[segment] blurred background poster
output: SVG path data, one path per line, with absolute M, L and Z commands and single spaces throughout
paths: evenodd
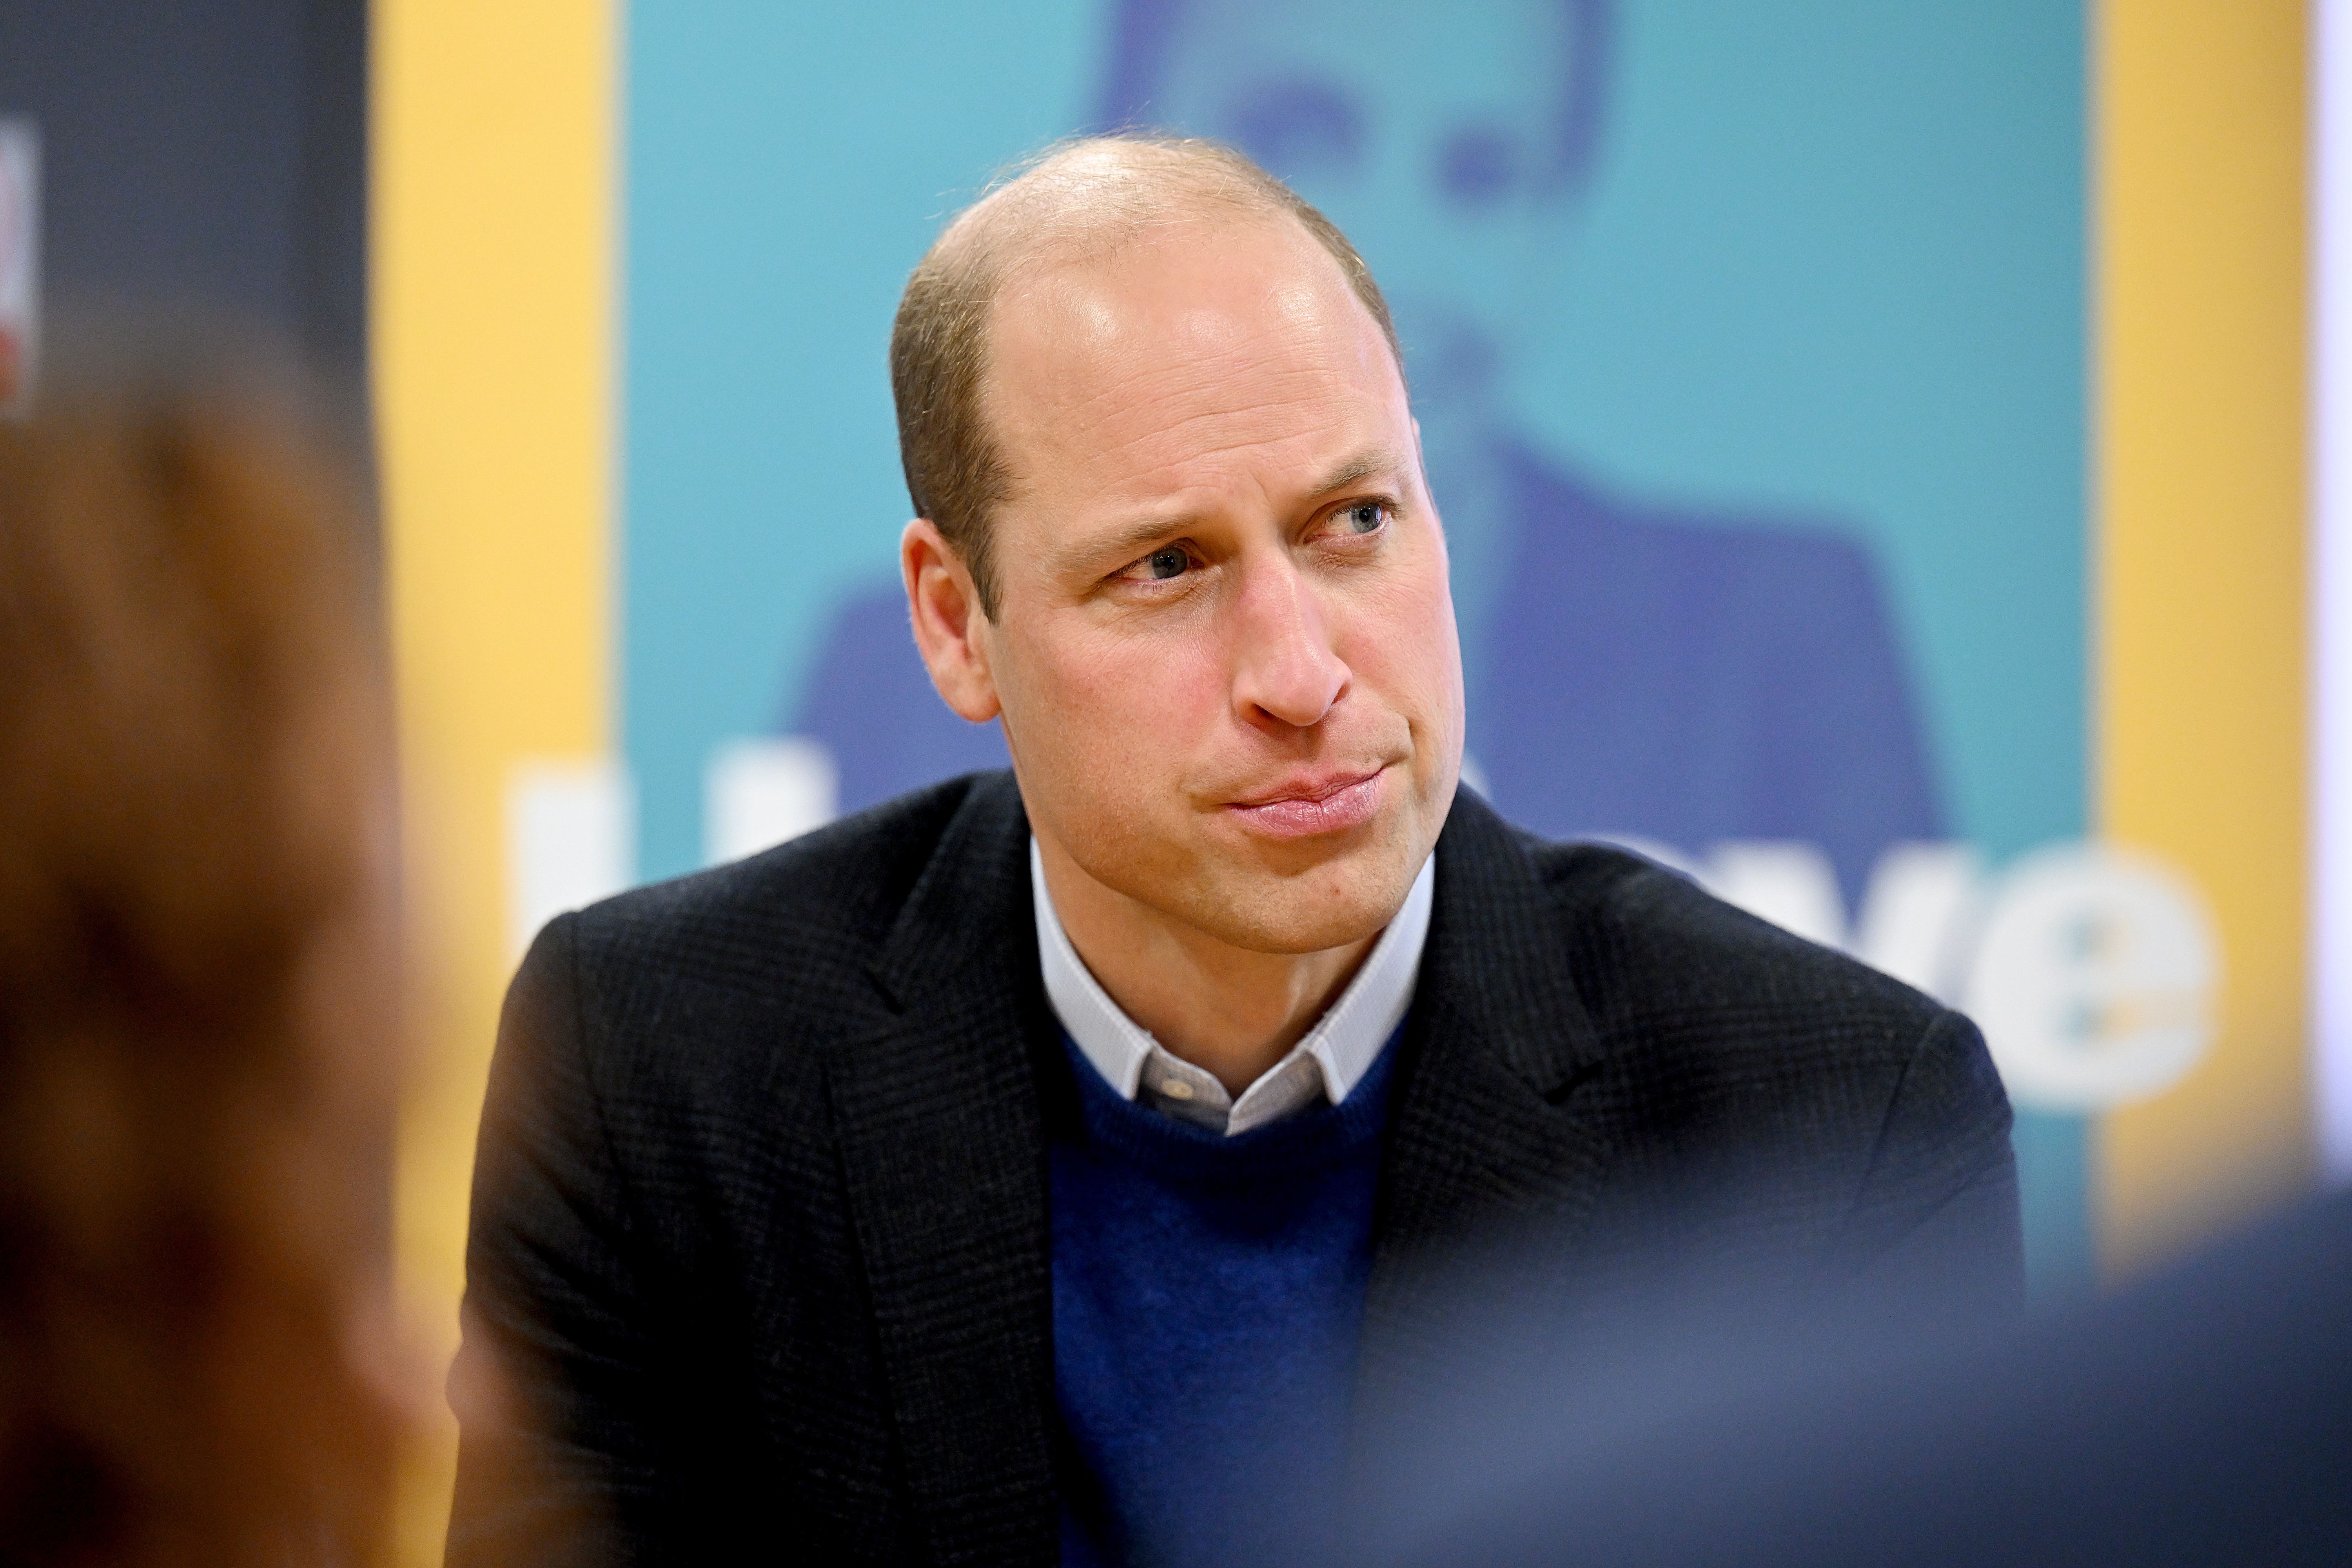
M 898 285 L 940 221 L 1024 152 L 1079 127 L 1145 124 L 1230 140 L 1289 180 L 1358 240 L 1393 303 L 1452 557 L 1470 686 L 1470 775 L 1507 816 L 1546 835 L 1630 837 L 1805 934 L 1856 950 L 1978 1012 L 2021 994 L 2003 1066 L 2047 1079 L 2021 1127 L 2038 1275 L 2060 1286 L 2092 1260 L 2083 1114 L 2167 1083 L 2195 1058 L 2215 959 L 2200 894 L 2166 867 L 2089 850 L 2084 16 L 2067 6 L 1719 5 L 1665 0 L 1477 0 L 1466 5 L 1066 0 L 1013 10 L 913 5 L 835 15 L 751 6 L 641 7 L 630 19 L 618 741 L 604 818 L 633 836 L 635 875 L 671 876 L 969 767 L 1004 765 L 996 730 L 962 724 L 934 696 L 908 640 L 893 548 L 905 511 L 881 350 Z M 583 819 L 581 784 L 548 780 L 536 820 Z M 588 890 L 557 882 L 548 910 Z
M 1498 0 L 1448 5 L 1065 0 L 980 14 L 921 4 L 837 15 L 721 5 L 638 9 L 628 20 L 616 731 L 610 754 L 518 796 L 519 821 L 594 821 L 611 847 L 522 876 L 516 933 L 613 879 L 675 875 L 969 767 L 1003 765 L 999 735 L 952 718 L 930 692 L 903 623 L 893 544 L 905 510 L 881 351 L 898 287 L 940 224 L 1010 160 L 1077 129 L 1158 125 L 1236 142 L 1291 181 L 1358 239 L 1394 302 L 1439 504 L 1446 517 L 1471 688 L 1469 774 L 1508 816 L 1549 835 L 1629 838 L 1771 919 L 1856 951 L 1985 1021 L 2022 1115 L 2030 1253 L 2045 1291 L 2295 1181 L 2307 1157 L 2298 1101 L 2263 1088 L 2193 1177 L 2158 1136 L 2135 1145 L 2128 1109 L 2208 1073 L 2232 996 L 2265 998 L 2235 1025 L 2273 1077 L 2299 1062 L 2299 841 L 2248 845 L 2249 823 L 2187 851 L 2159 833 L 2118 833 L 2135 700 L 2173 724 L 2188 690 L 2116 656 L 2140 633 L 2179 648 L 2152 593 L 2182 590 L 2204 538 L 2144 512 L 2156 558 L 2102 531 L 2097 42 L 2185 69 L 2210 8 L 2173 7 L 2182 41 L 2063 6 Z M 2281 830 L 2300 822 L 2294 561 L 2243 539 L 2195 613 L 2224 644 L 2252 616 L 2259 650 L 2205 674 L 2241 681 L 2218 746 L 2267 748 Z M 2300 83 L 2299 20 L 2291 6 L 2175 88 L 2227 116 L 2234 95 Z M 2293 527 L 2298 328 L 2270 320 L 2288 400 L 2249 438 L 2286 474 L 2209 500 Z M 2297 111 L 2228 121 L 2229 152 L 2284 158 L 2278 259 L 2253 308 L 2292 300 Z M 2225 916 L 2203 872 L 2217 864 L 2239 900 Z

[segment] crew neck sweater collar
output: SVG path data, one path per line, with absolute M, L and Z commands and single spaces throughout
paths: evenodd
M 1347 1162 L 1380 1137 L 1385 1128 L 1390 1082 L 1395 1073 L 1394 1049 L 1383 1048 L 1341 1105 L 1318 1101 L 1284 1118 L 1233 1135 L 1146 1110 L 1141 1104 L 1123 1100 L 1090 1066 L 1066 1030 L 1062 1037 L 1079 1086 L 1077 1127 L 1087 1145 L 1098 1153 L 1115 1157 L 1171 1185 L 1216 1187 L 1307 1176 Z M 1402 1023 L 1382 1046 L 1391 1047 L 1402 1030 Z
M 1077 954 L 1057 916 L 1044 875 L 1041 851 L 1032 837 L 1030 857 L 1037 942 L 1046 994 L 1065 1031 L 1102 1081 L 1125 1100 L 1144 1100 L 1178 1120 L 1238 1137 L 1322 1100 L 1341 1106 L 1374 1064 L 1412 1005 L 1433 904 L 1434 854 L 1425 860 L 1405 900 L 1347 987 L 1298 1045 L 1234 1100 L 1211 1074 L 1166 1050 L 1113 1001 Z

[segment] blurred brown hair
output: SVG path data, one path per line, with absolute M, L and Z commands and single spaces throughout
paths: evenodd
M 387 721 L 354 482 L 285 382 L 184 347 L 168 359 L 61 352 L 31 422 L 0 425 L 0 1559 L 11 1563 L 341 1563 L 380 1558 L 394 1430 L 382 1363 L 388 1305 L 388 1156 L 395 1067 Z

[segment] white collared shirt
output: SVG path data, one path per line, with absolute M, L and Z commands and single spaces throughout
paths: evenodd
M 1041 854 L 1033 837 L 1030 856 L 1037 939 L 1045 989 L 1061 1025 L 1104 1080 L 1125 1100 L 1145 1101 L 1172 1116 L 1234 1135 L 1267 1124 L 1322 1100 L 1339 1104 L 1368 1071 L 1412 1005 L 1433 901 L 1434 854 L 1425 860 L 1402 905 L 1346 989 L 1296 1047 L 1234 1100 L 1212 1074 L 1171 1054 L 1111 999 L 1075 951 L 1055 910 L 1044 875 Z

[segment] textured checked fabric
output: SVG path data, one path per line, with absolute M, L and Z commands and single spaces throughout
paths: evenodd
M 465 1342 L 451 1384 L 463 1432 L 449 1558 L 457 1564 L 754 1562 L 1050 1563 L 1057 1548 L 1046 1135 L 1075 1114 L 1075 1084 L 1040 978 L 1019 793 L 1006 774 L 972 775 L 906 797 L 740 863 L 625 895 L 549 925 L 510 989 L 482 1120 L 468 1248 Z M 1571 1284 L 1628 1248 L 1787 1259 L 1837 1280 L 1937 1259 L 1927 1289 L 2003 1308 L 2022 1291 L 2008 1105 L 1969 1022 L 1874 972 L 1757 921 L 1630 854 L 1528 838 L 1465 792 L 1446 823 L 1415 1002 L 1402 1039 L 1381 1173 L 1359 1381 L 1372 1385 L 1412 1367 L 1446 1316 L 1437 1267 L 1492 1237 L 1553 1258 Z

